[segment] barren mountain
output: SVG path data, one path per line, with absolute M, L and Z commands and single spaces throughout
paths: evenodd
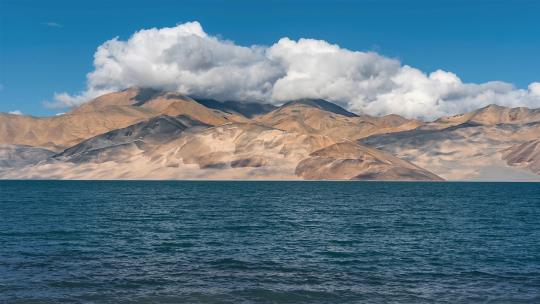
M 26 145 L 44 147 L 52 150 L 59 151 L 75 144 L 85 139 L 108 131 L 127 126 L 136 122 L 144 120 L 151 116 L 150 112 L 143 109 L 136 109 L 122 108 L 118 107 L 109 109 L 104 112 L 101 111 L 89 112 L 83 114 L 73 113 L 69 113 L 57 116 L 42 118 L 27 116 L 4 114 L 0 114 L 0 143 L 5 144 L 9 144 Z
M 182 118 L 162 117 L 136 126 L 108 133 L 85 141 L 52 158 L 48 162 L 14 172 L 9 176 L 15 178 L 34 176 L 57 178 L 119 178 L 186 179 L 297 179 L 294 170 L 297 163 L 313 151 L 334 143 L 328 138 L 318 135 L 309 135 L 287 132 L 258 125 L 237 123 L 211 127 L 191 122 L 189 128 Z M 151 125 L 163 125 L 166 120 L 169 125 L 143 134 L 137 131 L 134 137 L 128 132 L 135 130 L 149 129 Z
M 235 114 L 243 116 L 247 118 L 253 118 L 257 116 L 265 114 L 272 111 L 278 107 L 273 105 L 256 102 L 246 102 L 226 101 L 222 102 L 214 100 L 208 99 L 204 99 L 194 98 L 197 102 L 209 108 L 219 110 L 226 113 Z
M 160 115 L 149 120 L 132 125 L 125 128 L 114 130 L 94 137 L 86 140 L 72 147 L 53 157 L 57 160 L 65 160 L 76 163 L 81 163 L 90 161 L 94 162 L 117 161 L 122 161 L 123 153 L 117 153 L 124 150 L 128 150 L 133 147 L 141 150 L 150 149 L 157 145 L 163 144 L 180 136 L 180 134 L 190 128 L 193 131 L 210 126 L 194 120 L 187 116 L 181 115 L 177 117 L 173 117 L 165 115 Z
M 242 121 L 246 119 L 236 114 L 227 113 L 214 109 L 209 109 L 190 98 L 181 94 L 167 93 L 145 89 L 133 88 L 119 92 L 107 94 L 97 98 L 65 114 L 42 118 L 0 113 L 0 144 L 7 144 L 26 145 L 44 147 L 52 150 L 59 151 L 74 145 L 88 138 L 113 130 L 126 127 L 135 123 L 149 119 L 153 117 L 165 114 L 170 116 L 187 115 L 207 124 L 218 125 L 232 121 Z
M 94 178 L 175 179 L 325 179 L 376 179 L 441 180 L 437 176 L 386 153 L 351 143 L 336 144 L 333 140 L 325 136 L 316 134 L 312 135 L 285 131 L 254 124 L 235 123 L 212 127 L 195 122 L 184 117 L 173 118 L 166 116 L 157 118 L 123 129 L 109 132 L 85 141 L 52 158 L 47 162 L 11 174 L 11 178 L 32 177 L 94 179 Z M 325 165 L 319 166 L 320 156 L 324 156 Z
M 278 129 L 294 132 L 326 135 L 338 141 L 346 139 L 352 140 L 362 138 L 373 134 L 377 134 L 393 132 L 412 129 L 422 124 L 419 121 L 406 119 L 397 115 L 392 115 L 381 117 L 375 117 L 367 115 L 357 115 L 346 110 L 334 104 L 324 100 L 320 100 L 305 99 L 290 102 L 285 104 L 273 111 L 254 119 L 259 123 Z
M 345 179 L 368 180 L 442 180 L 441 178 L 411 163 L 395 157 L 387 153 L 350 142 L 347 141 L 329 146 L 311 153 L 308 158 L 303 159 L 298 165 L 296 169 L 296 174 L 306 179 Z
M 538 177 L 526 171 L 511 167 L 502 160 L 504 150 L 531 140 L 539 139 L 540 134 L 540 111 L 523 108 L 512 109 L 496 106 L 490 106 L 479 110 L 448 118 L 443 118 L 413 130 L 382 135 L 372 136 L 359 141 L 363 144 L 389 152 L 396 156 L 410 161 L 446 179 L 515 180 L 537 180 Z
M 63 115 L 45 118 L 0 114 L 0 178 L 145 179 L 352 179 L 375 180 L 430 180 L 453 179 L 540 180 L 538 154 L 540 127 L 540 110 L 489 106 L 472 112 L 427 122 L 408 119 L 395 115 L 377 117 L 352 113 L 335 104 L 319 99 L 293 100 L 278 107 L 252 102 L 219 101 L 193 98 L 182 94 L 146 89 L 132 88 L 120 92 L 103 95 Z
M 5 170 L 22 167 L 35 164 L 39 162 L 47 159 L 53 156 L 55 152 L 41 148 L 19 145 L 0 145 L 0 171 Z
M 437 120 L 430 125 L 433 127 L 447 127 L 467 123 L 486 125 L 509 124 L 523 124 L 540 121 L 540 109 L 531 109 L 523 107 L 513 108 L 509 108 L 496 105 L 490 105 L 483 108 L 470 112 L 453 116 L 443 117 Z
M 529 141 L 524 143 L 511 147 L 503 151 L 503 157 L 509 165 L 525 168 L 535 173 L 540 175 L 540 139 Z

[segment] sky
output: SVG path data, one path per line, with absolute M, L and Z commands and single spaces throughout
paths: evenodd
M 501 1 L 497 0 L 483 1 L 442 0 L 438 1 L 177 1 L 54 1 L 0 0 L 0 112 L 15 112 L 40 116 L 55 114 L 67 110 L 60 105 L 80 103 L 96 94 L 134 84 L 151 85 L 218 99 L 258 99 L 278 103 L 288 98 L 317 97 L 329 99 L 353 110 L 379 114 L 391 112 L 413 117 L 455 113 L 493 101 L 505 105 L 537 105 L 540 101 L 540 55 L 540 2 L 531 0 Z M 149 49 L 162 43 L 173 50 L 149 63 L 133 60 L 133 56 L 146 56 L 139 48 Z M 167 70 L 178 69 L 168 78 L 148 76 L 148 69 L 156 66 Z M 187 54 L 199 54 L 202 48 L 210 58 L 196 66 Z M 153 28 L 158 32 L 145 34 L 143 42 L 129 39 L 135 34 Z M 195 23 L 197 40 L 186 40 L 185 32 Z M 215 75 L 219 70 L 231 76 L 228 82 Z M 95 66 L 94 58 L 116 60 Z M 176 34 L 175 41 L 168 41 L 167 28 Z M 249 77 L 234 78 L 235 73 L 248 73 Z M 331 52 L 335 57 L 318 56 L 322 52 Z M 108 54 L 99 54 L 96 49 L 101 46 Z M 116 37 L 116 46 L 105 43 Z M 340 80 L 329 86 L 330 77 Z M 115 79 L 113 69 L 122 69 Z

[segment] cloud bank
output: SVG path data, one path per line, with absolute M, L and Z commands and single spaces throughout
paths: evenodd
M 529 84 L 528 89 L 518 89 L 508 83 L 496 81 L 479 84 L 463 83 L 458 76 L 450 72 L 440 70 L 427 74 L 417 69 L 373 52 L 365 52 L 348 50 L 322 40 L 308 39 L 292 40 L 284 37 L 271 46 L 243 46 L 207 34 L 198 22 L 190 22 L 168 28 L 139 30 L 126 41 L 114 38 L 99 46 L 94 56 L 94 70 L 87 75 L 87 89 L 79 94 L 57 93 L 50 106 L 63 107 L 76 106 L 105 93 L 136 86 L 175 91 L 194 96 L 222 100 L 258 101 L 279 104 L 289 100 L 303 98 L 323 98 L 337 103 L 354 112 L 378 115 L 394 113 L 409 117 L 428 119 L 465 112 L 491 104 L 514 107 L 519 106 L 540 107 L 540 82 Z

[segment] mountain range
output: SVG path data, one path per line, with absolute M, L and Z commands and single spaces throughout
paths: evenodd
M 378 117 L 351 112 L 331 102 L 320 99 L 293 100 L 277 106 L 255 102 L 218 101 L 151 89 L 131 88 L 101 96 L 66 113 L 51 117 L 36 117 L 0 113 L 0 178 L 7 179 L 248 179 L 377 180 L 473 180 L 540 181 L 540 109 L 508 108 L 492 105 L 471 112 L 427 122 L 394 115 Z

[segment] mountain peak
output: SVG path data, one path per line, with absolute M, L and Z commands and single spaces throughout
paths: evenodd
M 133 96 L 131 99 L 134 103 L 133 105 L 139 106 L 152 99 L 164 93 L 164 92 L 156 89 L 150 88 L 132 87 L 125 90 L 123 91 L 127 92 L 131 92 Z
M 503 176 L 513 176 L 515 169 L 509 165 L 522 166 L 539 175 L 538 136 L 540 128 L 540 109 L 512 108 L 492 105 L 463 114 L 444 118 L 432 123 L 425 123 L 392 114 L 381 117 L 354 114 L 331 102 L 321 99 L 302 99 L 290 101 L 280 107 L 252 102 L 206 100 L 177 93 L 145 88 L 133 87 L 122 91 L 103 95 L 62 116 L 45 118 L 35 118 L 24 116 L 0 115 L 0 144 L 9 145 L 0 152 L 0 177 L 22 178 L 279 178 L 330 179 L 380 179 L 439 180 L 438 175 L 445 178 L 463 179 L 482 177 L 481 169 L 499 159 L 501 150 L 520 143 L 505 160 L 495 164 Z M 433 174 L 417 166 L 428 167 Z M 32 145 L 23 149 L 19 145 Z
M 490 104 L 482 108 L 469 112 L 452 116 L 442 117 L 435 121 L 436 123 L 451 124 L 461 124 L 469 122 L 484 125 L 509 124 L 520 124 L 540 121 L 540 109 L 533 109 L 522 107 L 511 108 L 494 104 Z
M 491 104 L 472 113 L 470 120 L 478 123 L 485 124 L 495 124 L 504 123 L 508 124 L 519 123 L 526 123 L 536 121 L 540 121 L 540 111 L 531 109 L 525 107 L 521 107 L 513 108 L 507 107 Z
M 290 101 L 282 105 L 281 108 L 289 107 L 294 106 L 305 106 L 317 108 L 321 110 L 341 115 L 348 117 L 358 117 L 358 115 L 348 111 L 334 103 L 327 101 L 323 99 L 314 99 L 304 98 L 306 99 L 301 99 Z
M 195 96 L 195 101 L 204 106 L 213 109 L 219 110 L 227 113 L 234 114 L 239 114 L 244 116 L 248 118 L 252 118 L 258 115 L 262 115 L 272 111 L 277 107 L 272 105 L 258 102 L 252 102 L 230 101 L 219 101 L 212 99 L 196 98 Z
M 506 107 L 495 104 L 490 104 L 482 108 L 479 109 L 481 110 L 500 110 L 508 108 Z

